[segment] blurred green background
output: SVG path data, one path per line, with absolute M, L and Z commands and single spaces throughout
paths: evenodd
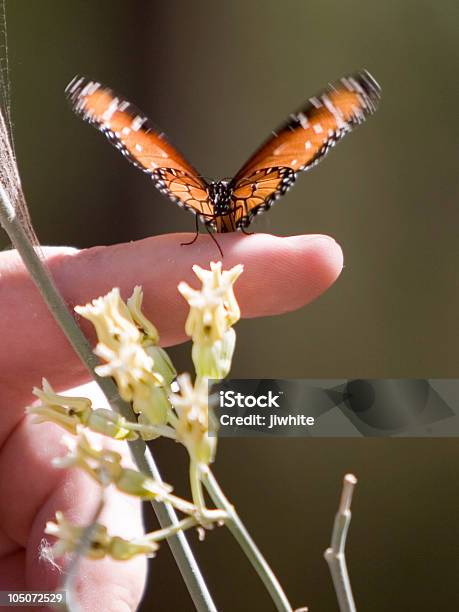
M 147 112 L 205 176 L 217 178 L 233 174 L 261 142 L 299 104 L 332 80 L 362 67 L 368 68 L 382 85 L 383 97 L 379 112 L 341 144 L 318 168 L 304 176 L 280 203 L 254 223 L 253 230 L 278 234 L 327 233 L 343 246 L 346 267 L 336 285 L 309 307 L 281 317 L 240 322 L 233 377 L 295 378 L 380 377 L 457 377 L 459 289 L 457 143 L 458 5 L 456 1 L 298 1 L 164 2 L 17 0 L 7 3 L 14 128 L 21 178 L 41 243 L 83 247 L 133 240 L 160 233 L 193 230 L 194 219 L 158 194 L 147 177 L 129 166 L 103 138 L 71 113 L 64 98 L 64 86 L 78 72 L 114 87 Z M 329 539 L 343 473 L 353 470 L 359 478 L 348 547 L 348 561 L 358 610 L 458 610 L 458 445 L 456 440 L 227 440 L 221 442 L 215 471 L 296 607 L 305 604 L 313 611 L 338 609 L 322 553 Z M 270 603 L 252 571 L 225 530 L 209 533 L 204 544 L 190 536 L 220 610 L 270 610 Z M 150 584 L 141 610 L 193 610 L 192 605 L 165 545 L 151 565 Z M 166 479 L 186 496 L 186 456 L 174 445 L 161 441 L 154 446 Z M 189 345 L 170 350 L 180 369 L 189 369 Z

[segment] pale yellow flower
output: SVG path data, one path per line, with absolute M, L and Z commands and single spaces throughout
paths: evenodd
M 68 451 L 65 456 L 54 458 L 52 462 L 56 467 L 68 469 L 67 468 L 77 467 L 83 470 L 101 485 L 106 486 L 117 481 L 123 469 L 121 465 L 122 455 L 112 450 L 103 448 L 94 442 L 91 444 L 86 436 L 81 432 L 78 438 L 71 438 L 66 436 L 61 440 L 67 447 Z
M 57 558 L 67 553 L 75 552 L 85 531 L 84 527 L 75 525 L 65 519 L 62 512 L 58 511 L 56 514 L 56 522 L 50 521 L 46 523 L 45 533 L 53 536 L 57 538 L 57 542 L 53 545 L 53 552 Z M 92 536 L 90 546 L 87 552 L 87 556 L 93 559 L 102 559 L 105 555 L 109 540 L 106 529 L 103 525 L 95 524 L 92 530 Z
M 192 384 L 188 374 L 183 374 L 178 377 L 180 392 L 171 395 L 170 400 L 178 416 L 178 421 L 175 425 L 177 440 L 183 443 L 187 449 L 192 460 L 199 464 L 207 465 L 213 461 L 215 453 L 217 440 L 216 436 L 209 436 L 209 416 L 207 379 L 197 379 L 195 385 Z
M 134 322 L 142 335 L 142 345 L 146 352 L 153 360 L 155 373 L 159 374 L 163 378 L 165 385 L 170 385 L 177 374 L 175 369 L 166 351 L 159 346 L 159 334 L 153 323 L 146 318 L 141 309 L 143 298 L 143 293 L 141 287 L 136 286 L 131 297 L 127 300 L 127 306 Z
M 159 547 L 157 543 L 153 541 L 149 542 L 143 539 L 140 543 L 131 542 L 118 536 L 110 536 L 105 526 L 96 522 L 91 528 L 91 540 L 88 549 L 85 554 L 89 559 L 101 559 L 108 555 L 117 560 L 127 560 L 139 554 L 146 554 L 151 557 Z M 56 514 L 56 522 L 50 521 L 46 523 L 45 533 L 58 538 L 52 549 L 55 556 L 59 557 L 67 553 L 72 553 L 77 549 L 86 528 L 82 526 L 75 525 L 65 519 L 62 512 L 58 511 Z
M 155 345 L 159 343 L 159 333 L 153 323 L 146 318 L 141 309 L 143 298 L 143 292 L 141 286 L 135 286 L 131 297 L 127 301 L 127 307 L 136 326 L 145 337 L 145 338 Z
M 202 288 L 197 291 L 184 282 L 179 283 L 178 288 L 190 305 L 190 311 L 186 323 L 185 330 L 195 343 L 204 344 L 212 344 L 217 340 L 221 340 L 226 330 L 240 318 L 240 310 L 234 295 L 233 285 L 243 270 L 243 266 L 239 264 L 230 270 L 221 272 L 222 263 L 211 262 L 211 271 L 205 270 L 196 265 L 192 268 L 202 283 Z
M 175 375 L 175 370 L 162 349 L 153 344 L 159 339 L 156 329 L 141 312 L 142 294 L 140 287 L 136 287 L 129 301 L 130 308 L 122 301 L 118 289 L 114 289 L 105 296 L 97 299 L 85 307 L 77 307 L 76 311 L 94 324 L 98 336 L 99 342 L 94 351 L 105 363 L 96 367 L 95 371 L 100 376 L 114 378 L 121 396 L 126 401 L 131 402 L 135 412 L 144 414 L 152 425 L 163 425 L 167 423 L 167 417 L 170 406 L 167 397 L 168 386 Z
M 112 450 L 103 448 L 94 443 L 90 444 L 89 440 L 84 434 L 80 434 L 79 438 L 64 438 L 64 442 L 68 448 L 68 453 L 64 457 L 54 458 L 53 463 L 56 467 L 63 468 L 77 467 L 83 470 L 101 485 L 106 486 L 112 484 L 120 491 L 144 499 L 155 499 L 159 501 L 171 500 L 172 487 L 166 483 L 155 480 L 134 469 L 122 467 L 122 455 Z
M 76 434 L 79 426 L 87 422 L 92 411 L 92 405 L 91 400 L 83 397 L 71 397 L 56 394 L 50 384 L 46 379 L 42 379 L 42 389 L 36 388 L 33 389 L 33 394 L 42 401 L 39 405 L 26 407 L 26 412 L 34 416 L 33 423 L 53 422 L 63 427 L 72 434 Z
M 76 436 L 80 427 L 86 427 L 95 432 L 120 440 L 135 440 L 138 436 L 132 429 L 139 428 L 134 424 L 128 423 L 122 416 L 110 410 L 102 408 L 93 409 L 91 401 L 87 398 L 61 395 L 56 394 L 47 380 L 43 379 L 42 383 L 43 389 L 34 388 L 32 393 L 42 401 L 39 405 L 26 407 L 26 412 L 34 417 L 33 423 L 54 422 Z
M 222 271 L 222 262 L 211 262 L 210 265 L 211 270 L 205 270 L 196 265 L 193 266 L 193 270 L 201 281 L 204 287 L 215 290 L 219 289 L 223 289 L 223 302 L 226 313 L 228 325 L 233 325 L 240 319 L 240 310 L 235 296 L 233 287 L 235 282 L 243 271 L 243 265 L 239 264 L 227 271 Z
M 203 284 L 200 290 L 194 289 L 184 282 L 180 283 L 178 288 L 189 304 L 190 308 L 185 327 L 186 334 L 191 337 L 193 341 L 192 357 L 196 372 L 199 378 L 203 377 L 219 379 L 226 377 L 229 372 L 234 351 L 236 336 L 231 326 L 240 318 L 240 310 L 234 294 L 233 285 L 243 270 L 243 265 L 238 265 L 227 271 L 222 271 L 222 262 L 211 262 L 209 271 L 193 265 L 194 271 Z
M 110 348 L 114 349 L 122 339 L 134 342 L 141 340 L 141 335 L 132 318 L 128 308 L 122 299 L 118 288 L 114 288 L 107 294 L 92 301 L 92 303 L 82 306 L 76 306 L 75 311 L 82 316 L 94 324 L 99 342 Z

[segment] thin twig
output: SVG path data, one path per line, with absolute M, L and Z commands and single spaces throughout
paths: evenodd
M 134 420 L 135 416 L 130 405 L 122 400 L 113 381 L 108 378 L 101 378 L 95 374 L 94 367 L 99 364 L 88 341 L 78 326 L 55 284 L 29 239 L 4 188 L 0 184 L 0 222 L 18 252 L 52 314 L 81 360 L 100 387 L 113 410 L 120 414 L 128 420 Z M 168 539 L 169 545 L 196 608 L 200 612 L 217 612 L 216 608 L 184 533 L 180 531 L 177 535 Z M 130 452 L 139 470 L 158 481 L 162 480 L 158 469 L 151 453 L 143 440 L 139 439 L 129 443 Z M 161 527 L 165 528 L 180 523 L 171 504 L 152 501 L 152 505 Z
M 257 547 L 235 510 L 223 493 L 217 481 L 210 470 L 208 469 L 202 471 L 202 477 L 203 483 L 216 506 L 225 510 L 228 514 L 228 518 L 225 523 L 247 557 L 261 579 L 270 595 L 276 607 L 279 612 L 292 612 L 292 608 L 277 578 Z
M 90 523 L 85 529 L 69 564 L 66 570 L 66 577 L 62 586 L 67 596 L 66 604 L 69 611 L 73 612 L 77 612 L 81 609 L 75 595 L 75 586 L 78 567 L 81 560 L 91 545 L 96 525 L 104 506 L 105 498 L 103 492 L 98 504 L 94 512 Z
M 345 547 L 347 534 L 351 518 L 351 503 L 354 488 L 357 482 L 356 477 L 350 473 L 344 476 L 342 492 L 337 514 L 336 513 L 333 529 L 330 547 L 325 551 L 324 556 L 329 566 L 339 606 L 341 612 L 356 612 L 350 581 L 346 564 L 345 553 Z

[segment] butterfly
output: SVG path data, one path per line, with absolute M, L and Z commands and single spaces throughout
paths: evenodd
M 381 88 L 368 71 L 363 70 L 352 75 L 344 77 L 321 93 L 309 99 L 301 109 L 290 115 L 286 123 L 276 130 L 252 156 L 231 180 L 206 181 L 167 140 L 142 111 L 117 93 L 98 82 L 77 75 L 67 86 L 66 93 L 75 112 L 103 133 L 116 148 L 134 165 L 150 176 L 156 188 L 174 202 L 193 213 L 209 228 L 219 232 L 231 232 L 247 228 L 254 216 L 265 211 L 293 185 L 299 172 L 308 170 L 317 164 L 341 138 L 377 109 Z

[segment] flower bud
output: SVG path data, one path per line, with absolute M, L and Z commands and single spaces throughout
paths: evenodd
M 137 434 L 125 425 L 129 425 L 123 417 L 111 410 L 102 408 L 92 411 L 87 421 L 86 426 L 93 431 L 117 440 L 134 440 L 138 438 Z
M 127 307 L 135 324 L 144 337 L 144 341 L 147 340 L 156 346 L 159 342 L 159 334 L 156 328 L 151 321 L 148 320 L 143 313 L 141 309 L 143 298 L 143 292 L 141 286 L 136 286 L 131 297 L 127 301 Z
M 151 424 L 155 425 L 160 424 L 165 424 L 167 421 L 167 417 L 170 407 L 170 403 L 164 387 L 139 383 L 136 386 L 136 392 L 133 398 L 133 410 L 138 414 L 143 414 Z
M 156 481 L 138 471 L 125 467 L 116 482 L 117 489 L 125 493 L 144 499 L 155 499 L 161 502 L 172 491 L 172 487 L 165 483 Z
M 108 551 L 111 557 L 116 560 L 125 561 L 130 559 L 139 554 L 144 554 L 152 558 L 159 546 L 155 541 L 141 544 L 137 544 L 124 539 L 120 537 L 115 536 L 111 538 Z
M 160 346 L 151 345 L 145 347 L 145 352 L 153 359 L 154 367 L 154 371 L 164 380 L 164 385 L 169 386 L 176 377 L 177 373 L 167 352 Z
M 176 427 L 177 440 L 183 443 L 186 447 L 192 460 L 198 464 L 207 465 L 213 461 L 215 454 L 217 440 L 215 436 L 210 437 L 208 433 L 209 429 L 209 413 L 207 383 L 207 379 L 197 379 L 193 387 L 188 373 L 178 376 L 178 382 L 180 389 L 180 393 L 171 395 L 170 400 L 174 407 L 178 416 Z
M 236 335 L 234 329 L 230 327 L 224 334 L 222 339 L 215 341 L 213 345 L 194 343 L 192 350 L 192 356 L 193 362 L 197 376 L 201 378 L 223 379 L 227 376 L 230 370 L 236 341 Z

